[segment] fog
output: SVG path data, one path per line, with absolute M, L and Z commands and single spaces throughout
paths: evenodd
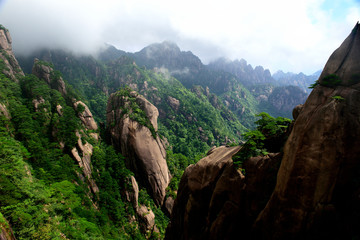
M 279 0 L 267 1 L 257 0 L 245 1 L 215 0 L 184 1 L 156 0 L 149 1 L 123 0 L 119 1 L 111 0 L 94 1 L 76 0 L 6 0 L 0 1 L 0 23 L 9 29 L 13 40 L 13 47 L 16 54 L 27 54 L 39 48 L 60 48 L 80 54 L 94 54 L 106 43 L 111 44 L 119 49 L 130 52 L 140 51 L 144 47 L 153 43 L 167 41 L 175 42 L 184 51 L 191 51 L 205 63 L 220 57 L 226 57 L 234 60 L 244 58 L 253 66 L 261 65 L 273 72 L 280 69 L 286 71 L 312 73 L 323 67 L 331 53 L 340 45 L 360 18 L 360 7 L 359 0 L 309 0 L 299 1 Z

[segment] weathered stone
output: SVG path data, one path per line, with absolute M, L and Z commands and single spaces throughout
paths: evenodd
M 39 106 L 40 104 L 44 104 L 45 103 L 45 99 L 44 101 L 43 97 L 39 97 L 39 99 L 33 99 L 32 103 L 33 103 L 35 110 L 35 111 L 39 111 Z
M 165 213 L 169 216 L 171 216 L 172 210 L 174 203 L 174 199 L 170 196 L 165 200 L 164 205 Z
M 170 96 L 168 96 L 168 101 L 171 107 L 174 111 L 178 111 L 180 105 L 180 101 L 177 99 Z
M 360 101 L 360 79 L 355 82 L 351 82 L 356 74 L 360 73 L 360 37 L 359 24 L 357 24 L 352 33 L 336 51 L 330 57 L 321 76 L 327 76 L 334 73 L 340 77 L 341 81 L 340 86 L 322 86 L 320 76 L 320 86 L 316 86 L 308 98 L 295 122 L 293 129 L 284 148 L 284 156 L 278 174 L 276 187 L 271 198 L 255 223 L 254 233 L 257 238 L 280 239 L 332 239 L 336 238 L 349 239 L 360 235 L 360 208 L 359 210 L 360 200 L 359 194 L 360 190 L 360 163 L 359 159 L 360 151 L 360 113 L 359 109 Z
M 152 210 L 147 207 L 144 205 L 140 205 L 137 211 L 137 212 L 139 219 L 140 226 L 143 232 L 145 232 L 152 231 L 155 225 L 155 215 Z
M 131 202 L 135 210 L 139 209 L 138 208 L 138 202 L 139 188 L 136 180 L 134 176 L 131 176 L 130 179 L 131 184 L 131 188 L 126 190 L 125 193 L 127 200 L 127 201 Z
M 93 146 L 87 142 L 84 144 L 82 144 L 81 135 L 77 132 L 76 134 L 78 137 L 77 149 L 76 147 L 71 150 L 71 152 L 73 156 L 76 160 L 81 168 L 83 169 L 83 173 L 87 180 L 89 184 L 89 186 L 94 193 L 98 193 L 99 189 L 96 184 L 92 177 L 92 171 L 91 158 L 93 151 Z M 81 152 L 82 157 L 81 158 L 78 151 L 78 148 Z
M 24 74 L 21 68 L 16 59 L 12 50 L 12 42 L 10 34 L 8 30 L 6 29 L 1 28 L 0 31 L 0 59 L 4 60 L 5 68 L 3 69 L 3 73 L 8 77 L 16 82 L 18 82 L 18 75 L 20 76 L 24 76 Z
M 233 166 L 231 157 L 239 151 L 240 147 L 233 147 L 229 148 L 224 146 L 215 149 L 207 156 L 194 165 L 190 165 L 185 171 L 182 177 L 172 212 L 171 223 L 168 228 L 166 234 L 166 239 L 208 239 L 221 227 L 217 224 L 218 218 L 226 218 L 226 221 L 232 221 L 234 216 L 225 216 L 224 203 L 224 199 L 235 203 L 235 205 L 239 204 L 241 199 L 241 192 L 244 182 L 244 176 Z M 234 214 L 238 213 L 237 206 L 231 209 Z M 228 229 L 220 232 L 225 234 Z M 214 238 L 220 236 L 215 234 Z M 231 191 L 237 189 L 239 191 Z
M 276 176 L 281 162 L 282 154 L 276 153 L 271 153 L 265 156 L 253 157 L 243 162 L 243 167 L 246 177 L 242 174 L 241 169 L 238 169 L 234 166 L 231 158 L 241 148 L 239 147 L 222 147 L 214 148 L 208 153 L 206 157 L 200 160 L 197 164 L 189 166 L 185 171 L 180 183 L 176 200 L 172 210 L 171 223 L 168 228 L 166 234 L 166 239 L 238 239 L 241 232 L 241 238 L 248 239 L 251 237 L 251 231 L 252 225 L 258 215 L 265 206 L 273 191 L 276 183 Z
M 303 108 L 303 104 L 300 104 L 296 106 L 293 110 L 292 115 L 294 120 L 296 120 Z
M 91 112 L 86 104 L 81 101 L 78 101 L 73 104 L 76 110 L 79 104 L 80 104 L 84 107 L 84 111 L 80 113 L 78 113 L 80 119 L 84 125 L 88 130 L 97 130 L 98 128 L 98 127 L 95 121 Z
M 4 104 L 0 103 L 0 116 L 2 115 L 6 117 L 4 118 L 11 119 L 11 116 L 8 110 L 7 109 L 7 108 Z
M 157 205 L 162 205 L 165 197 L 165 190 L 170 181 L 170 175 L 166 161 L 166 152 L 162 142 L 157 135 L 154 137 L 149 128 L 141 125 L 137 122 L 130 119 L 128 114 L 123 114 L 121 109 L 130 104 L 123 96 L 116 95 L 116 93 L 110 96 L 107 107 L 107 123 L 112 142 L 116 149 L 120 151 L 126 157 L 128 166 L 135 174 L 140 183 L 144 185 L 147 189 Z M 155 130 L 157 130 L 158 109 L 154 106 L 143 97 L 132 91 L 131 96 L 136 98 L 136 102 L 145 113 L 151 122 Z

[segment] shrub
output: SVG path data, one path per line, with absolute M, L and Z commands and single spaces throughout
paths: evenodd
M 323 86 L 329 87 L 333 87 L 337 86 L 341 83 L 341 79 L 335 74 L 331 74 L 323 78 L 320 84 Z
M 243 136 L 246 141 L 239 152 L 233 157 L 233 162 L 238 168 L 242 167 L 243 162 L 249 158 L 255 156 L 268 154 L 268 149 L 275 151 L 280 151 L 281 146 L 283 145 L 286 139 L 286 131 L 292 120 L 286 118 L 280 117 L 275 118 L 270 116 L 269 114 L 263 112 L 257 115 L 260 119 L 255 122 L 257 126 L 256 129 L 243 134 Z

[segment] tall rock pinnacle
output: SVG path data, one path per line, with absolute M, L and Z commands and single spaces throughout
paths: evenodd
M 111 94 L 109 98 L 107 108 L 107 120 L 108 130 L 110 134 L 113 145 L 127 158 L 127 165 L 135 174 L 137 179 L 144 185 L 152 196 L 156 205 L 162 205 L 165 198 L 165 190 L 169 183 L 171 178 L 166 161 L 166 153 L 165 148 L 160 138 L 156 133 L 157 127 L 158 109 L 142 96 L 134 92 L 129 92 L 125 94 L 119 92 Z M 148 123 L 145 122 L 148 118 Z
M 278 173 L 276 186 L 271 198 L 255 223 L 254 233 L 257 239 L 353 239 L 360 236 L 360 194 L 360 147 L 360 110 L 360 26 L 358 22 L 354 29 L 337 50 L 331 55 L 319 80 L 319 85 L 314 88 L 303 107 L 296 120 L 292 131 L 284 147 L 284 156 Z

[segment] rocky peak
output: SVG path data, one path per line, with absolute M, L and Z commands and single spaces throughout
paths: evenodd
M 16 59 L 12 50 L 12 40 L 9 32 L 4 26 L 0 25 L 0 60 L 4 62 L 4 66 L 3 67 L 0 61 L 0 71 L 10 78 L 15 81 L 18 81 L 18 76 L 24 76 L 24 74 L 21 68 Z
M 171 72 L 180 73 L 184 71 L 184 69 L 188 69 L 188 71 L 196 71 L 203 66 L 200 59 L 191 52 L 189 51 L 181 51 L 179 47 L 174 43 L 166 41 L 162 43 L 156 43 L 146 47 L 133 55 L 136 61 L 139 66 L 144 65 L 148 68 L 166 68 Z
M 181 52 L 179 47 L 175 43 L 168 41 L 163 41 L 165 42 L 152 44 L 151 45 L 143 49 L 146 53 L 151 59 L 151 54 L 155 52 L 170 52 L 178 54 Z
M 164 145 L 157 134 L 157 120 L 159 113 L 156 107 L 143 97 L 135 92 L 118 92 L 111 95 L 108 101 L 107 110 L 107 124 L 113 146 L 126 157 L 128 166 L 135 174 L 140 183 L 145 186 L 157 205 L 162 205 L 165 197 L 165 190 L 170 181 L 170 175 L 166 161 L 166 153 Z
M 336 49 L 327 62 L 323 71 L 319 78 L 319 83 L 323 85 L 327 85 L 329 81 L 329 76 L 337 77 L 332 81 L 339 81 L 338 83 L 334 82 L 334 84 L 339 84 L 345 86 L 357 85 L 353 88 L 360 89 L 360 85 L 357 84 L 360 83 L 360 26 L 359 21 L 353 29 L 351 33 L 345 40 L 338 49 Z

